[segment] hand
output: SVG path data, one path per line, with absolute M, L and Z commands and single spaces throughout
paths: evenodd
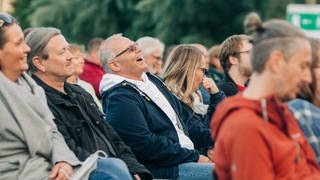
M 209 159 L 213 162 L 214 162 L 213 159 L 213 154 L 214 150 L 213 149 L 209 149 L 207 152 L 207 155 Z
M 198 161 L 198 163 L 212 163 L 212 162 L 208 157 L 201 155 L 200 154 Z
M 52 169 L 51 173 L 49 177 L 49 179 L 56 180 L 67 180 L 71 177 L 73 173 L 73 169 L 72 166 L 65 162 L 59 162 L 55 164 Z
M 141 180 L 140 176 L 138 174 L 134 174 L 134 176 L 135 180 Z
M 202 81 L 202 84 L 205 89 L 211 94 L 215 94 L 215 93 L 219 92 L 219 90 L 214 81 L 210 78 L 204 77 Z

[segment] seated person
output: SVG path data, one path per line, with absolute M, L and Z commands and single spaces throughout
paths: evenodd
M 312 80 L 310 84 L 303 84 L 298 94 L 298 98 L 290 101 L 288 103 L 289 106 L 304 133 L 313 149 L 317 157 L 318 164 L 320 164 L 320 104 L 320 70 L 319 72 L 320 66 L 320 41 L 317 39 L 310 39 L 312 53 L 311 74 Z
M 150 172 L 141 164 L 137 160 L 129 147 L 122 141 L 118 135 L 108 123 L 104 121 L 104 116 L 95 103 L 91 95 L 82 88 L 80 86 L 66 82 L 67 78 L 73 74 L 72 55 L 69 49 L 69 45 L 59 30 L 55 28 L 46 28 L 35 28 L 27 35 L 25 39 L 31 50 L 28 56 L 29 71 L 34 79 L 45 91 L 49 107 L 54 115 L 54 120 L 59 130 L 64 137 L 69 147 L 76 155 L 80 160 L 84 160 L 92 153 L 98 150 L 101 150 L 107 153 L 109 157 L 116 157 L 122 159 L 127 165 L 131 174 L 138 179 L 143 178 L 152 179 Z
M 145 165 L 152 173 L 155 178 L 183 179 L 191 176 L 195 179 L 211 179 L 213 166 L 208 157 L 199 154 L 195 147 L 208 148 L 213 144 L 209 134 L 196 134 L 198 126 L 190 127 L 183 122 L 193 121 L 200 122 L 192 113 L 185 111 L 176 96 L 171 93 L 160 79 L 150 73 L 145 73 L 147 66 L 140 49 L 138 45 L 129 39 L 118 34 L 110 37 L 101 44 L 100 51 L 101 60 L 104 68 L 108 73 L 104 75 L 100 85 L 100 92 L 102 93 L 104 110 L 106 114 L 106 120 L 113 126 L 125 143 L 129 145 L 137 157 L 139 161 Z M 200 124 L 191 122 L 190 124 Z
M 188 45 L 180 45 L 171 51 L 166 62 L 162 76 L 163 80 L 167 86 L 169 90 L 177 96 L 182 102 L 188 106 L 190 111 L 198 114 L 201 118 L 203 123 L 209 128 L 209 122 L 217 104 L 225 98 L 224 93 L 219 90 L 213 80 L 205 76 L 206 67 L 205 58 L 203 54 L 198 48 Z M 200 83 L 202 85 L 209 95 L 209 104 L 204 104 L 202 95 L 199 89 Z M 206 132 L 210 133 L 207 127 L 202 133 Z
M 59 132 L 53 120 L 53 116 L 46 103 L 46 98 L 42 88 L 37 85 L 25 71 L 28 69 L 27 59 L 27 55 L 30 49 L 24 40 L 24 36 L 22 30 L 13 17 L 4 13 L 0 13 L 0 106 L 0 112 L 1 116 L 0 121 L 0 179 L 39 179 L 68 180 L 79 168 L 81 163 L 74 154 L 68 147 L 63 137 Z M 91 167 L 89 171 L 82 179 L 131 179 L 130 175 L 126 166 L 121 160 L 113 158 L 99 159 L 97 163 L 97 168 Z

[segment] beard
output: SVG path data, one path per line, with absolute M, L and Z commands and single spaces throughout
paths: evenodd
M 252 68 L 250 67 L 243 66 L 239 66 L 238 71 L 239 69 L 240 74 L 242 74 L 244 76 L 249 78 L 251 76 L 252 72 Z

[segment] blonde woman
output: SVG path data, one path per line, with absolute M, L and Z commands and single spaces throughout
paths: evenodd
M 204 72 L 205 74 L 206 69 L 204 57 L 200 50 L 195 47 L 188 45 L 179 45 L 170 53 L 166 62 L 163 73 L 162 77 L 165 83 L 170 90 L 183 102 L 190 107 L 193 112 L 200 115 L 206 123 L 210 120 L 212 113 L 216 106 L 225 96 L 223 92 L 219 90 L 213 80 L 209 78 L 205 77 Z M 210 104 L 208 105 L 203 104 L 202 98 L 201 94 L 198 89 L 201 83 L 207 91 L 211 94 Z
M 84 56 L 84 52 L 83 48 L 79 45 L 75 44 L 71 44 L 70 47 L 70 52 L 71 52 L 73 56 L 72 61 L 74 72 L 67 80 L 67 82 L 73 84 L 77 84 L 87 91 L 90 94 L 97 105 L 100 111 L 102 112 L 102 106 L 100 101 L 97 97 L 94 90 L 93 86 L 89 83 L 80 79 L 79 76 L 83 73 L 84 67 L 84 61 L 85 63 Z

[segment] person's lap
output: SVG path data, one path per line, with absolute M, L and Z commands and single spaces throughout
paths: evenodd
M 202 180 L 209 180 L 213 179 L 213 171 L 214 165 L 211 163 L 201 163 L 190 162 L 190 163 L 179 164 L 179 180 L 195 180 L 193 179 Z
M 97 167 L 90 175 L 89 179 L 92 180 L 132 180 L 132 178 L 126 165 L 122 160 L 115 158 L 102 158 L 98 160 Z

